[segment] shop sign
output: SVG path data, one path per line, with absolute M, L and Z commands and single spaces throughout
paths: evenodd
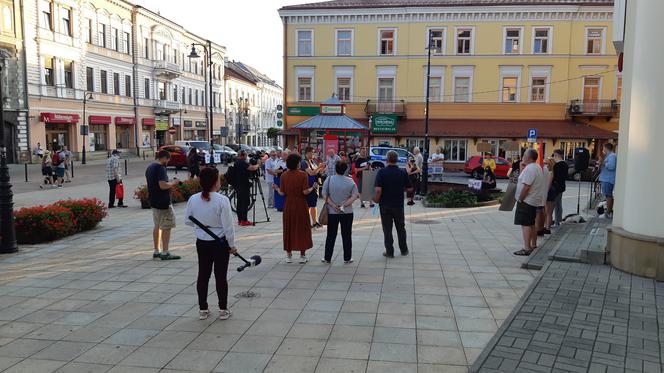
M 320 107 L 318 106 L 290 106 L 287 108 L 287 112 L 289 116 L 312 116 L 319 115 L 320 113 Z
M 167 120 L 157 120 L 156 123 L 155 129 L 158 131 L 167 131 L 169 128 L 169 124 Z
M 321 105 L 320 108 L 320 113 L 324 115 L 339 115 L 343 114 L 343 106 L 341 105 Z
M 89 124 L 98 125 L 107 125 L 111 123 L 111 116 L 106 116 L 90 115 L 88 118 L 88 122 Z
M 51 113 L 40 113 L 40 120 L 45 123 L 62 124 L 68 124 L 77 123 L 79 119 L 79 114 L 73 114 Z
M 115 119 L 115 124 L 118 125 L 131 125 L 135 124 L 135 118 L 133 117 L 126 117 L 116 116 Z
M 533 128 L 529 129 L 528 128 L 527 138 L 527 142 L 530 143 L 536 143 L 537 141 L 537 129 Z
M 397 116 L 393 114 L 380 114 L 378 115 L 373 115 L 371 119 L 371 129 L 372 133 L 377 134 L 397 134 Z
M 179 117 L 173 117 L 172 120 L 172 125 L 175 126 L 180 126 L 181 122 Z
M 363 133 L 359 132 L 350 132 L 334 131 L 330 131 L 329 134 L 334 135 L 336 135 L 340 137 L 361 137 Z

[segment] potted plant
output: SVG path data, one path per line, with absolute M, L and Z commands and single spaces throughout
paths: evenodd
M 141 208 L 145 209 L 149 209 L 150 208 L 148 191 L 147 186 L 148 185 L 140 185 L 134 192 L 134 198 L 140 201 L 141 205 Z

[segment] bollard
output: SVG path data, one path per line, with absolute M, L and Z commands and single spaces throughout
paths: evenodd
M 71 177 L 74 178 L 74 163 L 73 159 L 70 163 L 71 169 Z
M 127 159 L 124 160 L 125 166 L 125 176 L 128 175 L 128 167 L 127 169 L 128 164 Z
M 145 151 L 143 151 L 143 159 L 145 162 L 146 157 L 145 159 Z
M 24 164 L 25 174 L 25 182 L 26 182 L 30 181 L 28 179 L 28 167 L 27 163 Z

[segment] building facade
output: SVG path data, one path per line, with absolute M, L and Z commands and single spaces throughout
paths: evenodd
M 273 128 L 278 128 L 277 121 L 278 106 L 283 104 L 283 90 L 276 82 L 249 65 L 238 61 L 226 61 L 226 100 L 227 120 L 229 131 L 229 141 L 255 146 L 268 146 L 279 142 L 278 138 L 272 139 L 268 137 L 268 129 Z
M 5 131 L 4 136 L 7 148 L 8 161 L 12 163 L 29 159 L 30 153 L 28 142 L 29 135 L 26 87 L 25 62 L 25 50 L 23 42 L 23 28 L 20 10 L 21 1 L 13 0 L 0 0 L 0 13 L 1 17 L 0 26 L 0 63 L 2 70 L 0 77 L 2 85 L 2 101 L 4 112 L 4 122 L 1 129 Z
M 112 149 L 122 149 L 137 153 L 179 140 L 210 140 L 211 136 L 220 140 L 221 128 L 225 126 L 223 109 L 225 48 L 189 32 L 179 25 L 147 9 L 124 1 L 104 0 L 79 1 L 75 0 L 32 0 L 24 2 L 24 17 L 26 25 L 27 75 L 30 113 L 30 147 L 54 147 L 65 145 L 77 155 L 85 148 L 89 157 L 104 157 Z M 212 63 L 212 113 L 208 115 L 209 85 L 205 83 L 209 74 L 208 53 Z M 199 58 L 190 58 L 193 46 Z M 213 120 L 212 132 L 207 118 Z
M 284 26 L 284 80 L 286 100 L 286 131 L 316 112 L 319 103 L 330 97 L 331 92 L 345 104 L 347 114 L 371 127 L 372 136 L 363 143 L 410 147 L 423 145 L 428 52 L 431 51 L 429 124 L 430 146 L 443 148 L 450 165 L 462 165 L 469 157 L 478 153 L 478 144 L 490 143 L 493 155 L 509 156 L 506 143 L 526 145 L 528 130 L 535 129 L 538 135 L 534 146 L 549 154 L 554 148 L 563 148 L 571 157 L 574 147 L 583 146 L 595 151 L 598 143 L 615 139 L 621 91 L 621 79 L 616 67 L 615 53 L 610 42 L 613 8 L 612 0 L 566 0 L 541 2 L 503 1 L 466 2 L 445 0 L 422 2 L 399 0 L 380 1 L 375 4 L 346 0 L 337 0 L 320 3 L 287 6 L 279 10 Z

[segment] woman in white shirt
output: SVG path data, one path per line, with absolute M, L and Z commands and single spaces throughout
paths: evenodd
M 215 168 L 204 168 L 200 173 L 199 178 L 202 191 L 190 197 L 187 204 L 185 214 L 185 225 L 194 226 L 197 239 L 196 245 L 199 262 L 199 269 L 197 283 L 197 289 L 199 305 L 199 320 L 207 319 L 210 313 L 208 308 L 207 299 L 209 281 L 214 266 L 216 287 L 219 303 L 219 319 L 226 320 L 231 316 L 227 303 L 228 288 L 227 273 L 230 254 L 237 253 L 234 241 L 235 236 L 232 213 L 229 198 L 216 192 L 220 189 L 219 171 Z M 221 237 L 221 241 L 216 240 L 189 220 L 189 216 L 193 216 L 212 231 L 216 236 Z

